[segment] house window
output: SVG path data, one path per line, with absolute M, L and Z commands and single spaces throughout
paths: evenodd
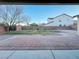
M 61 20 L 58 21 L 61 22 Z
M 61 27 L 63 25 L 60 24 L 59 26 Z
M 63 26 L 66 27 L 66 25 Z

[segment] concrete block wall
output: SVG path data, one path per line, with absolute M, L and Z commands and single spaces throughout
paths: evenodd
M 5 27 L 1 26 L 0 27 L 0 33 L 6 32 Z
M 17 25 L 16 27 L 16 31 L 21 31 L 22 30 L 22 26 L 21 25 Z

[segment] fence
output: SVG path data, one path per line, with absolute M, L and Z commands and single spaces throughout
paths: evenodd
M 73 30 L 76 29 L 70 26 L 66 27 L 53 26 L 38 26 L 33 28 L 32 26 L 24 26 L 23 25 L 22 30 L 30 30 L 37 29 L 50 30 Z

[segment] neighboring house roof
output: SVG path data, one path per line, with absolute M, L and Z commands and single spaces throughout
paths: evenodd
M 73 18 L 73 17 L 67 14 L 62 14 L 60 15 L 53 18 L 55 18 L 59 17 L 63 15 L 65 15 L 69 17 Z
M 48 24 L 46 23 L 43 23 L 39 24 L 39 26 L 42 26 Z
M 25 23 L 17 23 L 19 24 L 15 24 L 18 25 L 23 26 L 27 26 L 27 24 Z
M 66 14 L 62 14 L 55 17 L 51 18 L 47 18 L 49 19 L 53 19 L 59 17 L 63 15 L 65 15 L 69 17 L 74 18 L 71 16 Z
M 73 15 L 73 19 L 75 17 L 79 17 L 79 15 L 75 15 L 74 17 Z
M 52 20 L 54 18 L 47 18 Z

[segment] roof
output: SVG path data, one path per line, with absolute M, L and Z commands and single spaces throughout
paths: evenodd
M 79 15 L 75 15 L 74 17 L 73 15 L 73 19 L 75 17 L 79 17 Z
M 59 17 L 63 15 L 65 15 L 69 17 L 73 18 L 73 17 L 67 14 L 62 14 L 60 15 L 53 18 L 55 18 Z
M 71 16 L 66 14 L 62 14 L 55 17 L 51 18 L 47 18 L 49 19 L 53 19 L 59 17 L 63 15 L 65 15 L 69 17 L 74 18 Z
M 52 18 L 47 18 L 50 19 L 54 19 Z
M 39 24 L 40 26 L 45 25 L 47 24 L 45 23 L 41 23 L 43 24 Z

